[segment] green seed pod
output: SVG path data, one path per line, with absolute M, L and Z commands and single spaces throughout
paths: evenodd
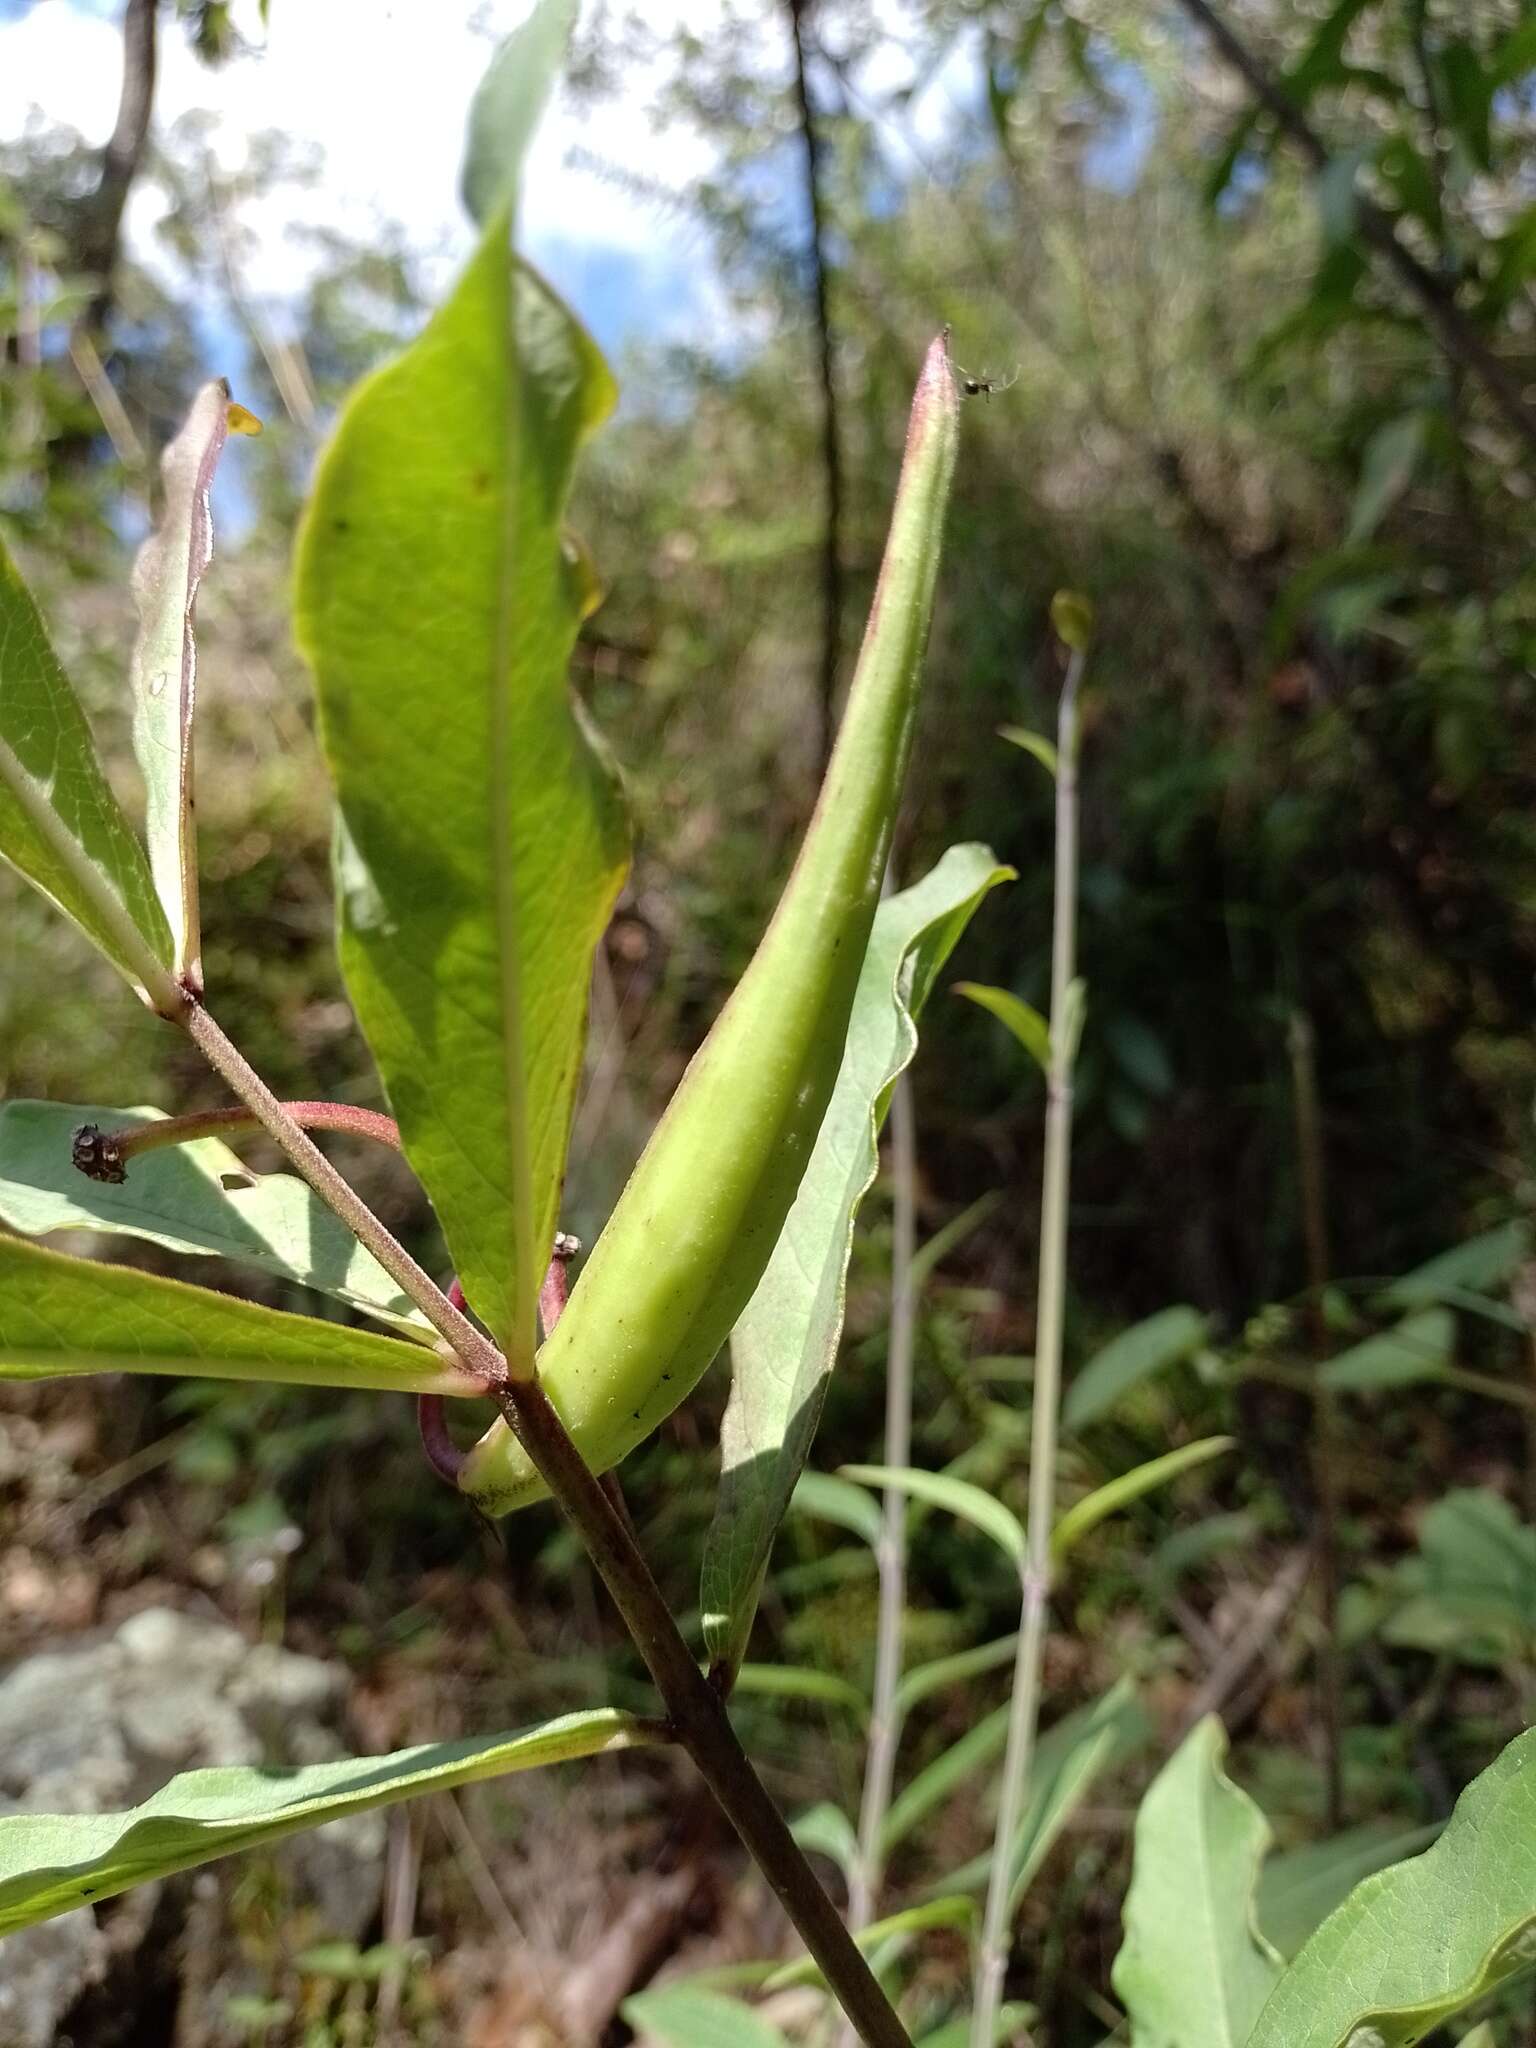
M 658 1124 L 537 1362 L 541 1384 L 593 1471 L 609 1470 L 678 1406 L 710 1365 L 757 1286 L 797 1191 L 839 1071 L 851 1008 L 879 895 L 906 766 L 958 437 L 958 395 L 943 335 L 930 347 L 916 392 L 890 533 L 866 633 L 833 756 L 799 857 L 761 944 Z M 498 1420 L 469 1454 L 458 1483 L 486 1513 L 501 1515 L 541 1498 L 547 1490 L 505 1423 Z

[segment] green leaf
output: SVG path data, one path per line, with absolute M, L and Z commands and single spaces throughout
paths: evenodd
M 903 1909 L 856 1931 L 853 1937 L 861 1951 L 868 1952 L 888 1942 L 901 1941 L 936 1928 L 973 1928 L 976 1917 L 976 1902 L 968 1896 L 950 1896 L 935 1899 Z M 800 1985 L 823 1983 L 822 1972 L 814 1960 L 806 1956 L 777 1969 L 764 1983 L 764 1991 L 774 1992 Z
M 469 115 L 461 189 L 465 209 L 476 223 L 484 227 L 500 208 L 515 214 L 522 163 L 562 69 L 578 11 L 577 0 L 540 0 L 520 27 L 505 38 L 477 91 Z
M 807 1471 L 800 1474 L 790 1501 L 791 1508 L 843 1527 L 862 1539 L 873 1548 L 878 1544 L 881 1532 L 881 1510 L 866 1489 L 833 1475 Z
M 478 1384 L 423 1346 L 268 1308 L 130 1269 L 72 1258 L 0 1235 L 0 1381 L 73 1376 L 104 1372 L 152 1373 L 246 1381 L 469 1396 L 484 1392 Z
M 1115 1990 L 1130 2019 L 1137 2048 L 1243 2048 L 1280 1973 L 1280 1960 L 1256 1930 L 1253 1903 L 1259 1868 L 1271 1835 L 1259 1808 L 1222 1773 L 1227 1738 L 1218 1719 L 1210 1715 L 1199 1723 L 1147 1790 L 1136 1819 L 1132 1879 L 1124 1910 L 1124 1941 L 1111 1973 Z M 1299 2039 L 1287 2039 L 1286 2048 L 1300 2048 Z
M 1491 118 L 1496 79 L 1491 71 L 1485 70 L 1480 55 L 1472 43 L 1460 38 L 1447 41 L 1439 50 L 1435 67 L 1438 71 L 1450 125 L 1477 169 L 1486 173 L 1493 169 Z
M 1081 655 L 1086 655 L 1092 639 L 1094 624 L 1094 610 L 1091 600 L 1080 592 L 1064 589 L 1053 594 L 1050 606 L 1051 624 L 1058 638 L 1071 650 Z
M 196 659 L 194 617 L 199 585 L 213 555 L 211 491 L 216 468 L 231 427 L 230 387 L 224 379 L 203 383 L 180 430 L 160 457 L 163 501 L 160 523 L 139 549 L 131 580 L 140 622 L 131 664 L 134 748 L 145 783 L 147 836 L 152 877 L 173 939 L 173 971 L 185 988 L 202 991 L 193 765 Z M 237 418 L 251 420 L 242 407 Z
M 152 1006 L 171 1015 L 183 1001 L 169 970 L 173 945 L 145 855 L 99 767 L 85 717 L 48 640 L 40 614 L 4 547 L 0 542 L 0 854 L 72 920 Z
M 1016 1633 L 916 1666 L 904 1673 L 896 1689 L 895 1708 L 898 1719 L 904 1719 L 916 1706 L 935 1692 L 1013 1662 L 1017 1649 L 1018 1637 Z
M 1536 1728 L 1520 1736 L 1464 1792 L 1438 1841 L 1425 1853 L 1365 1879 L 1313 1935 L 1280 1980 L 1253 2029 L 1247 2048 L 1360 2048 L 1373 2039 L 1384 2048 L 1409 2048 L 1453 2015 L 1536 1962 Z
M 1407 1309 L 1421 1308 L 1445 1299 L 1448 1289 L 1487 1292 L 1503 1285 L 1530 1253 L 1531 1238 L 1528 1226 L 1521 1220 L 1513 1220 L 1450 1249 L 1389 1284 L 1379 1299 L 1385 1306 Z
M 998 987 L 966 981 L 954 984 L 954 991 L 986 1010 L 1004 1024 L 1024 1050 L 1035 1060 L 1044 1075 L 1049 1073 L 1051 1048 L 1048 1022 L 1038 1010 L 1009 991 Z
M 1063 1403 L 1062 1423 L 1065 1430 L 1080 1430 L 1098 1421 L 1136 1386 L 1192 1356 L 1206 1341 L 1209 1322 L 1192 1307 L 1176 1306 L 1163 1310 L 1122 1332 L 1094 1356 L 1075 1375 Z
M 1233 1448 L 1236 1440 L 1226 1435 L 1193 1442 L 1146 1462 L 1091 1492 L 1060 1517 L 1052 1533 L 1052 1552 L 1059 1562 L 1092 1528 L 1112 1514 L 1150 1492 Z
M 1419 1556 L 1403 1560 L 1394 1570 L 1390 1584 L 1402 1601 L 1382 1625 L 1385 1640 L 1469 1663 L 1499 1665 L 1528 1656 L 1536 1641 L 1536 1528 L 1521 1522 L 1504 1498 L 1486 1489 L 1457 1489 L 1426 1510 L 1419 1527 Z
M 1393 1329 L 1374 1335 L 1334 1357 L 1320 1368 L 1318 1376 L 1322 1383 L 1336 1391 L 1395 1388 L 1441 1377 L 1455 1351 L 1456 1325 L 1450 1310 L 1433 1306 L 1408 1316 Z
M 209 1137 L 135 1157 L 122 1184 L 96 1183 L 75 1170 L 71 1160 L 71 1135 L 84 1122 L 118 1129 L 164 1119 L 160 1110 L 16 1101 L 0 1106 L 0 1221 L 30 1237 L 74 1228 L 124 1234 L 183 1253 L 226 1256 L 321 1291 L 424 1343 L 435 1342 L 435 1333 L 382 1267 L 306 1184 L 290 1174 L 254 1174 L 223 1141 Z
M 571 695 L 565 671 L 592 587 L 561 526 L 577 450 L 612 407 L 613 385 L 596 349 L 567 310 L 510 252 L 510 206 L 502 203 L 453 293 L 415 344 L 353 394 L 320 467 L 298 548 L 296 629 L 315 676 L 322 740 L 341 808 L 337 860 L 346 982 L 400 1124 L 402 1143 L 438 1211 L 463 1288 L 517 1371 L 531 1363 L 537 1294 L 556 1226 L 593 955 L 626 869 L 629 844 L 616 784 Z
M 993 2040 L 996 2048 L 1010 2048 L 1010 2044 L 1024 2037 L 1025 2030 L 1037 2016 L 1035 2008 L 1025 2003 L 1016 2002 L 1003 2005 L 999 2010 Z M 969 2015 L 963 2015 L 945 2023 L 936 2030 L 923 2035 L 917 2041 L 916 2048 L 971 2048 L 972 2022 Z
M 1352 506 L 1345 545 L 1356 546 L 1371 538 L 1384 515 L 1409 486 L 1422 454 L 1426 436 L 1426 415 L 1415 410 L 1385 424 L 1371 438 L 1363 455 L 1360 477 Z
M 731 1668 L 743 1657 L 773 1541 L 810 1450 L 841 1336 L 848 1265 L 856 1210 L 877 1174 L 879 1129 L 895 1084 L 917 1050 L 916 1022 L 938 975 L 982 898 L 1011 874 L 982 846 L 951 847 L 923 881 L 881 902 L 873 923 L 834 1090 L 802 1180 L 765 1271 L 731 1337 L 732 1387 L 721 1432 L 722 1480 L 702 1562 L 701 1588 L 706 1646 L 714 1664 Z
M 1000 1501 L 980 1487 L 945 1473 L 877 1465 L 848 1465 L 841 1468 L 843 1476 L 870 1487 L 894 1487 L 967 1521 L 990 1537 L 1022 1572 L 1026 1555 L 1026 1534 L 1017 1517 Z
M 920 1245 L 914 1253 L 908 1269 L 908 1285 L 914 1297 L 920 1297 L 935 1270 L 965 1238 L 999 1207 L 1004 1198 L 1002 1190 L 991 1190 L 980 1196 Z
M 1003 1751 L 1007 1736 L 1009 1708 L 1006 1703 L 991 1712 L 919 1772 L 892 1801 L 881 1831 L 882 1848 L 886 1857 L 939 1806 Z M 959 1880 L 945 1879 L 947 1889 Z
M 789 2048 L 785 2035 L 739 2000 L 709 1989 L 685 1984 L 644 1992 L 625 1999 L 620 2009 L 622 2017 L 644 2041 L 661 2042 L 667 2048 Z
M 1125 1677 L 1100 1699 L 1063 1717 L 1036 1743 L 1024 1810 L 1011 1852 L 1011 1909 L 1015 1911 L 1073 1814 L 1102 1773 L 1124 1759 L 1145 1741 L 1149 1727 L 1130 1679 Z M 976 1889 L 989 1882 L 992 1858 L 988 1850 L 938 1883 L 945 1890 Z
M 804 1851 L 825 1856 L 835 1864 L 847 1885 L 852 1886 L 860 1858 L 856 1831 L 847 1816 L 838 1807 L 823 1801 L 796 1818 L 790 1830 L 795 1840 Z
M 803 1666 L 743 1663 L 735 1674 L 734 1691 L 738 1693 L 810 1700 L 848 1710 L 861 1719 L 868 1717 L 869 1707 L 865 1696 L 856 1686 L 834 1673 Z
M 1362 1879 L 1427 1847 L 1441 1831 L 1439 1822 L 1407 1831 L 1388 1822 L 1375 1821 L 1347 1830 L 1331 1838 L 1272 1855 L 1263 1868 L 1257 1895 L 1258 1921 L 1264 1933 L 1284 1959 L 1292 1959 L 1324 1919 L 1340 1905 Z
M 568 1715 L 518 1733 L 420 1745 L 383 1756 L 345 1759 L 298 1767 L 224 1766 L 182 1773 L 134 1809 L 103 1814 L 9 1814 L 0 1817 L 0 1936 L 140 1885 L 365 1810 L 525 1769 L 636 1746 L 657 1739 L 652 1726 L 614 1709 L 601 1709 Z
M 1042 735 L 1025 728 L 1010 724 L 999 728 L 999 736 L 1032 756 L 1055 779 L 1059 770 L 1058 752 L 1054 744 Z

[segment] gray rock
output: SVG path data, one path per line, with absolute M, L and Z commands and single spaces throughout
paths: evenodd
M 332 1725 L 346 1691 L 345 1671 L 270 1645 L 253 1646 L 221 1621 L 156 1608 L 134 1616 L 111 1633 L 28 1658 L 0 1680 L 0 1811 L 95 1812 L 133 1806 L 176 1773 L 217 1763 L 310 1762 L 346 1753 Z M 0 1940 L 0 2048 L 52 2048 L 73 2005 L 112 1973 L 113 1986 L 132 1961 L 98 1924 L 94 1910 L 84 1909 Z M 333 1939 L 356 1939 L 378 1908 L 386 1823 L 375 1811 L 296 1838 L 279 1849 L 296 1894 L 316 1905 Z

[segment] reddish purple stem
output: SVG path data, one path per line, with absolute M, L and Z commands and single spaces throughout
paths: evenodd
M 468 1455 L 454 1443 L 447 1426 L 445 1398 L 438 1394 L 422 1394 L 417 1397 L 418 1425 L 424 1451 L 431 1468 L 448 1484 L 456 1486 Z M 564 1232 L 556 1234 L 553 1252 L 539 1295 L 539 1312 L 546 1338 L 552 1331 L 566 1303 L 568 1291 L 567 1263 L 581 1250 L 579 1239 Z M 447 1298 L 460 1313 L 470 1312 L 459 1278 L 454 1276 L 447 1290 Z

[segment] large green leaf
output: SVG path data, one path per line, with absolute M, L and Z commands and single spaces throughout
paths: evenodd
M 323 743 L 339 800 L 338 880 L 345 976 L 411 1159 L 438 1210 L 463 1287 L 518 1371 L 531 1366 L 537 1293 L 556 1225 L 593 954 L 625 872 L 629 842 L 616 784 L 568 689 L 567 662 L 593 587 L 561 524 L 577 452 L 614 401 L 602 358 L 565 306 L 511 253 L 511 200 L 501 196 L 463 278 L 415 344 L 353 395 L 320 468 L 298 548 L 297 633 L 315 676 Z M 503 134 L 500 179 L 482 158 L 489 131 L 477 129 L 476 192 L 512 190 L 525 133 Z M 555 38 L 533 38 L 497 61 L 550 61 Z
M 656 1741 L 655 1726 L 611 1708 L 570 1714 L 518 1733 L 420 1745 L 383 1756 L 345 1759 L 298 1767 L 221 1766 L 182 1773 L 132 1810 L 97 1814 L 11 1813 L 0 1818 L 0 1936 L 117 1894 L 131 1887 L 363 1811 L 513 1772 Z
M 1289 1960 L 1362 1879 L 1427 1847 L 1441 1831 L 1437 1822 L 1411 1830 L 1378 1820 L 1352 1828 L 1330 1838 L 1271 1855 L 1264 1865 L 1257 1892 L 1257 1918 L 1265 1935 L 1283 1957 Z
M 319 1290 L 424 1343 L 435 1342 L 435 1332 L 379 1264 L 306 1184 L 290 1174 L 254 1174 L 223 1141 L 211 1137 L 148 1152 L 134 1159 L 122 1184 L 94 1182 L 73 1168 L 71 1135 L 84 1122 L 120 1129 L 164 1117 L 160 1110 L 16 1101 L 0 1106 L 0 1221 L 30 1237 L 74 1228 L 128 1235 L 186 1254 L 221 1254 Z
M 1062 1428 L 1076 1431 L 1102 1419 L 1134 1386 L 1190 1357 L 1206 1341 L 1208 1320 L 1191 1307 L 1174 1305 L 1123 1331 L 1093 1357 L 1074 1375 L 1063 1404 Z
M 101 772 L 82 710 L 48 641 L 40 614 L 4 547 L 0 543 L 0 853 L 78 925 L 135 988 L 168 1014 L 182 1001 L 171 974 L 172 942 L 145 855 Z
M 196 675 L 194 617 L 198 588 L 214 552 L 210 493 L 217 464 L 230 431 L 231 411 L 229 384 L 217 378 L 199 388 L 182 428 L 161 454 L 164 499 L 160 523 L 142 545 L 134 566 L 133 589 L 141 620 L 131 663 L 134 747 L 145 782 L 147 839 L 154 884 L 173 935 L 173 971 L 184 986 L 201 990 L 198 884 L 193 788 L 193 727 Z M 235 417 L 256 425 L 242 407 Z
M 916 1052 L 916 1020 L 941 969 L 984 895 L 1011 875 L 984 846 L 960 845 L 948 851 L 923 881 L 885 900 L 876 914 L 854 1001 L 841 1067 L 809 1163 L 766 1269 L 731 1338 L 732 1387 L 722 1428 L 722 1479 L 700 1576 L 706 1645 L 715 1664 L 732 1669 L 743 1657 L 772 1545 L 814 1438 L 842 1330 L 847 1269 L 856 1210 L 877 1173 L 879 1131 L 897 1078 Z
M 482 1393 L 483 1388 L 445 1360 L 419 1345 L 265 1307 L 133 1270 L 70 1257 L 0 1235 L 0 1381 L 125 1372 L 466 1396 Z
M 1438 1841 L 1423 1854 L 1365 1879 L 1314 1934 L 1277 1984 L 1249 2038 L 1248 2048 L 1365 2048 L 1410 2048 L 1455 2013 L 1536 1962 L 1536 1733 L 1536 1728 L 1517 1738 L 1464 1792 Z
M 1136 2048 L 1242 2048 L 1280 1973 L 1279 1959 L 1256 1929 L 1253 1897 L 1270 1830 L 1258 1808 L 1222 1772 L 1226 1737 L 1218 1719 L 1210 1715 L 1199 1723 L 1147 1790 L 1136 1819 L 1132 1879 L 1124 1910 L 1124 1941 L 1112 1971 L 1115 1990 L 1130 2017 Z

